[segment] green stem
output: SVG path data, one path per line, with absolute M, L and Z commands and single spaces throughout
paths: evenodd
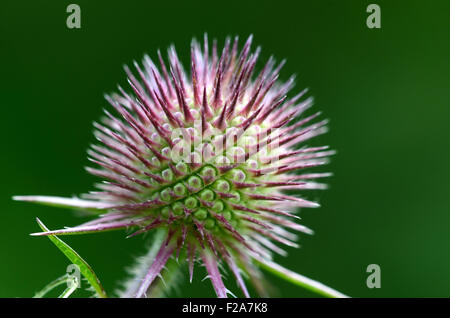
M 310 291 L 325 297 L 334 298 L 347 298 L 350 297 L 337 291 L 321 283 L 311 279 L 302 275 L 289 270 L 273 262 L 262 260 L 255 259 L 258 266 L 279 277 L 296 285 L 304 288 Z

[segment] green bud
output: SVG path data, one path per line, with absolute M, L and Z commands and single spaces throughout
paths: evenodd
M 172 204 L 172 210 L 174 214 L 178 216 L 179 215 L 183 214 L 184 210 L 184 206 L 183 204 L 179 202 L 174 202 L 176 203 Z
M 215 177 L 217 174 L 216 170 L 212 167 L 208 166 L 202 169 L 200 173 L 202 175 L 200 176 L 209 177 Z
M 164 207 L 161 211 L 161 215 L 165 218 L 169 218 L 170 214 L 170 208 L 166 207 Z
M 216 201 L 212 207 L 212 210 L 215 212 L 219 212 L 223 211 L 224 207 L 224 205 L 222 201 Z
M 183 174 L 187 174 L 189 171 L 188 165 L 187 164 L 183 162 L 180 162 L 175 165 L 177 166 L 175 166 L 178 171 Z
M 166 169 L 162 171 L 162 176 L 165 180 L 169 181 L 173 181 L 174 177 L 174 174 L 172 170 L 170 169 Z
M 182 196 L 186 195 L 187 191 L 186 187 L 181 183 L 177 183 L 173 188 L 174 191 L 177 196 Z
M 166 157 L 170 158 L 171 154 L 171 149 L 170 147 L 166 147 L 161 150 L 161 154 Z
M 197 207 L 197 203 L 198 203 L 197 199 L 193 197 L 188 197 L 184 202 L 186 207 L 189 209 L 193 209 L 193 208 Z
M 214 192 L 208 189 L 206 189 L 200 192 L 200 198 L 204 201 L 210 202 L 214 200 Z
M 191 176 L 188 180 L 188 182 L 189 186 L 195 189 L 200 189 L 202 186 L 202 179 L 197 176 Z
M 230 202 L 235 203 L 239 203 L 241 199 L 241 197 L 239 193 L 240 192 L 234 191 L 230 192 L 234 197 L 229 198 Z
M 160 196 L 162 200 L 167 202 L 171 201 L 172 197 L 171 198 L 170 190 L 168 189 L 163 189 L 165 190 L 161 191 Z
M 205 228 L 209 230 L 213 229 L 215 225 L 215 220 L 211 218 L 208 218 L 204 223 Z
M 246 178 L 246 175 L 242 170 L 238 169 L 233 169 L 231 172 L 232 179 L 235 181 L 240 182 L 244 182 Z
M 230 211 L 224 211 L 223 213 L 223 217 L 228 221 L 230 221 L 232 217 L 232 215 Z
M 152 157 L 151 159 L 151 163 L 157 167 L 160 167 L 161 164 L 158 158 L 156 157 Z
M 222 192 L 226 193 L 226 192 L 230 191 L 230 187 L 231 189 L 229 182 L 223 179 L 218 179 L 214 184 L 214 188 L 219 191 Z
M 199 220 L 205 220 L 207 218 L 208 214 L 206 210 L 204 209 L 199 209 L 194 213 L 194 217 Z

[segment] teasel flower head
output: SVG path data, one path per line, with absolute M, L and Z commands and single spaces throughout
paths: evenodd
M 180 61 L 173 46 L 168 51 L 168 63 L 159 52 L 155 61 L 146 55 L 142 64 L 134 63 L 134 70 L 125 67 L 129 85 L 128 89 L 118 88 L 118 93 L 105 96 L 111 106 L 100 123 L 95 123 L 95 136 L 98 141 L 88 152 L 92 167 L 86 168 L 88 172 L 104 180 L 95 186 L 99 189 L 77 198 L 62 198 L 38 196 L 22 196 L 15 199 L 46 203 L 90 211 L 97 215 L 96 219 L 77 226 L 33 235 L 63 235 L 92 233 L 120 229 L 132 230 L 128 237 L 134 237 L 159 228 L 164 230 L 164 238 L 144 275 L 126 296 L 143 297 L 161 273 L 170 257 L 185 261 L 192 279 L 195 263 L 202 263 L 218 297 L 226 297 L 229 292 L 222 278 L 222 272 L 229 271 L 234 277 L 244 296 L 249 296 L 245 281 L 250 281 L 257 292 L 266 295 L 258 263 L 278 268 L 272 260 L 273 253 L 287 255 L 282 246 L 297 247 L 295 231 L 308 234 L 313 231 L 298 223 L 298 208 L 318 208 L 319 204 L 300 197 L 303 190 L 326 188 L 314 180 L 331 174 L 311 172 L 311 168 L 326 164 L 333 152 L 326 146 L 307 146 L 310 139 L 326 132 L 326 120 L 316 120 L 320 113 L 304 114 L 312 105 L 312 98 L 305 98 L 307 89 L 295 95 L 290 93 L 294 85 L 294 76 L 285 82 L 279 80 L 279 73 L 285 61 L 278 64 L 271 57 L 265 64 L 257 65 L 260 49 L 251 50 L 251 35 L 240 50 L 237 36 L 233 41 L 228 38 L 220 52 L 215 40 L 210 48 L 206 34 L 203 43 L 192 40 L 190 66 L 186 69 Z

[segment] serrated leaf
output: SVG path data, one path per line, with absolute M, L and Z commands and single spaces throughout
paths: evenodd
M 67 244 L 57 237 L 53 235 L 49 235 L 48 237 L 69 260 L 74 264 L 78 266 L 82 275 L 86 278 L 89 283 L 94 289 L 98 296 L 102 298 L 107 298 L 107 296 L 102 285 L 101 285 L 100 281 L 93 270 L 87 262 L 75 251 Z M 43 231 L 48 232 L 49 230 L 37 217 L 37 222 Z

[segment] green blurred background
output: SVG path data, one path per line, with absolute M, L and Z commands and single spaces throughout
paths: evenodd
M 69 196 L 91 190 L 96 179 L 85 172 L 87 146 L 94 141 L 92 123 L 99 118 L 106 104 L 102 93 L 115 91 L 117 83 L 126 84 L 122 65 L 142 58 L 145 52 L 154 57 L 157 48 L 165 50 L 171 43 L 175 43 L 183 61 L 187 60 L 191 37 L 201 38 L 204 32 L 222 42 L 226 35 L 238 35 L 243 39 L 253 32 L 256 44 L 262 46 L 264 60 L 272 54 L 280 60 L 286 57 L 288 62 L 282 73 L 283 80 L 297 72 L 297 90 L 308 86 L 316 101 L 314 109 L 324 111 L 325 116 L 331 119 L 331 132 L 315 140 L 314 145 L 328 144 L 338 151 L 328 169 L 336 175 L 328 180 L 330 187 L 328 191 L 308 193 L 308 198 L 319 200 L 323 208 L 302 211 L 303 222 L 317 232 L 313 237 L 301 236 L 301 250 L 290 249 L 288 258 L 276 258 L 284 265 L 355 297 L 450 297 L 450 262 L 449 147 L 450 1 L 376 1 L 381 7 L 382 28 L 378 30 L 366 28 L 366 7 L 371 1 L 153 1 L 76 1 L 81 7 L 81 30 L 71 30 L 66 27 L 68 1 L 2 1 L 0 5 L 0 34 L 1 162 L 0 297 L 29 297 L 47 283 L 65 272 L 68 261 L 46 238 L 29 237 L 29 233 L 39 230 L 35 220 L 38 215 L 51 229 L 78 224 L 82 220 L 70 211 L 11 201 L 11 196 L 19 194 L 39 194 Z M 126 241 L 124 232 L 109 233 L 65 238 L 94 268 L 108 291 L 117 287 L 116 281 L 125 277 L 124 267 L 143 251 L 144 240 L 138 237 Z M 174 296 L 214 296 L 210 282 L 200 282 L 205 272 L 198 270 L 193 284 L 183 281 Z M 381 265 L 381 289 L 366 288 L 367 266 L 372 263 Z M 271 277 L 283 297 L 315 296 L 305 291 Z M 232 291 L 238 289 L 229 276 L 226 283 Z

